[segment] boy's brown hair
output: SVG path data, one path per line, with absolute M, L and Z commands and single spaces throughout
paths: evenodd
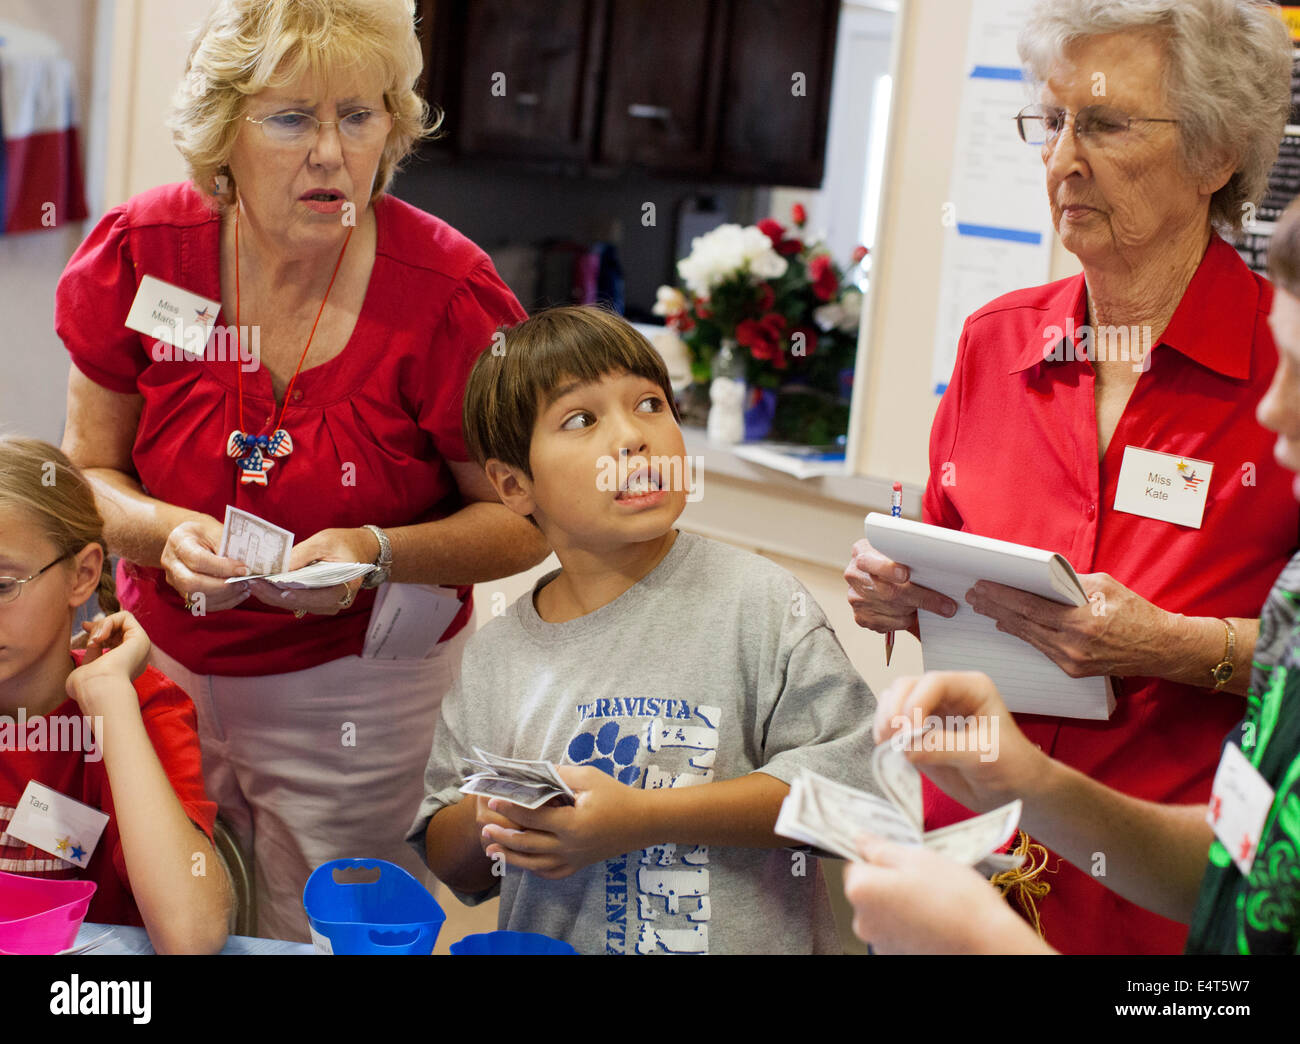
M 482 466 L 491 457 L 517 468 L 532 479 L 529 458 L 532 435 L 537 418 L 554 400 L 558 389 L 574 380 L 594 383 L 612 374 L 630 373 L 658 384 L 677 422 L 680 418 L 664 362 L 649 341 L 620 316 L 604 308 L 589 306 L 564 306 L 545 310 L 500 333 L 479 357 L 470 373 L 464 398 L 463 422 L 466 444 L 473 458 Z

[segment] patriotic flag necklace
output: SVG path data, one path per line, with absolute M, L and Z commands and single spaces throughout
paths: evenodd
M 226 444 L 226 455 L 237 460 L 241 484 L 267 485 L 267 473 L 274 464 L 274 459 L 286 457 L 294 449 L 291 437 L 282 424 L 295 381 L 301 370 L 341 264 L 355 226 L 351 226 L 341 249 L 319 310 L 295 370 L 286 389 L 279 416 L 271 435 L 254 435 L 248 432 L 244 417 L 242 380 L 243 366 L 238 364 L 242 356 L 242 343 L 236 353 L 239 423 L 239 428 L 231 433 Z M 236 336 L 242 339 L 239 245 L 239 213 L 237 204 L 235 221 Z

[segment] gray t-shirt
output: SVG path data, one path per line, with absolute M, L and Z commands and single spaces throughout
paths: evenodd
M 654 570 L 614 601 L 580 618 L 557 624 L 543 622 L 528 595 L 467 642 L 460 681 L 443 701 L 425 779 L 425 796 L 408 838 L 423 859 L 427 823 L 436 811 L 463 798 L 458 789 L 471 746 L 508 756 L 596 766 L 631 787 L 661 788 L 732 779 L 758 769 L 788 783 L 801 767 L 878 793 L 870 768 L 873 695 L 848 660 L 819 606 L 796 579 L 766 559 L 683 531 Z M 662 844 L 589 866 L 562 880 L 548 880 L 508 866 L 500 883 L 500 927 L 562 938 L 583 953 L 650 953 L 839 952 L 839 946 L 819 860 L 792 850 Z M 471 904 L 489 897 L 494 890 L 462 898 Z M 534 593 L 558 574 L 540 579 Z

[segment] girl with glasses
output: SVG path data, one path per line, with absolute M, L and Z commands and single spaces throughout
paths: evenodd
M 215 953 L 225 944 L 231 899 L 231 886 L 211 841 L 217 806 L 205 794 L 194 710 L 188 696 L 148 663 L 151 643 L 135 617 L 118 609 L 95 499 L 84 477 L 57 448 L 36 440 L 0 438 L 0 872 L 58 879 L 89 879 L 98 885 L 87 914 L 88 921 L 144 926 L 157 952 Z M 70 651 L 69 636 L 77 609 L 95 595 L 109 616 L 87 623 L 85 648 Z M 99 833 L 62 815 L 69 799 L 102 811 L 108 819 Z M 15 825 L 19 810 L 34 803 L 46 817 L 35 827 Z

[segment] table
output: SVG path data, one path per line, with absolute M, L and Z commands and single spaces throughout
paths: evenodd
M 83 923 L 76 938 L 75 947 L 87 943 L 108 931 L 112 934 L 86 953 L 87 957 L 99 955 L 155 955 L 145 929 L 138 927 Z M 311 944 L 231 935 L 219 955 L 313 955 L 318 953 Z

